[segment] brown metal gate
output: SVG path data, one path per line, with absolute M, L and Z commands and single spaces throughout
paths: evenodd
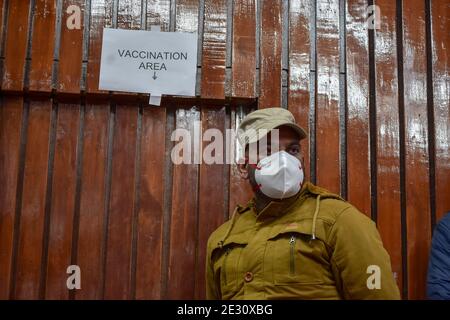
M 247 201 L 252 193 L 239 178 L 233 165 L 207 164 L 173 165 L 170 160 L 171 134 L 176 127 L 192 130 L 193 121 L 200 120 L 202 128 L 234 128 L 243 115 L 253 108 L 275 106 L 289 108 L 310 134 L 303 145 L 309 178 L 314 182 L 342 195 L 377 222 L 404 298 L 424 298 L 429 245 L 434 224 L 450 207 L 449 57 L 450 3 L 444 0 L 128 0 L 0 0 L 1 86 L 0 128 L 0 299 L 118 299 L 203 298 L 205 245 L 209 234 L 228 217 L 235 204 Z M 156 24 L 164 31 L 199 31 L 199 46 L 197 98 L 164 97 L 162 107 L 148 107 L 148 95 L 130 95 L 97 91 L 102 27 L 147 29 Z M 68 291 L 66 267 L 72 264 L 80 265 L 83 289 Z M 82 9 L 81 29 L 68 29 L 66 23 L 70 4 Z M 367 29 L 367 8 L 370 4 L 378 6 L 381 18 L 379 28 Z

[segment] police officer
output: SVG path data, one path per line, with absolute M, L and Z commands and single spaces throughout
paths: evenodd
M 207 299 L 399 299 L 399 291 L 392 273 L 389 256 L 384 248 L 374 222 L 337 195 L 305 181 L 299 140 L 306 138 L 306 132 L 295 123 L 294 117 L 288 110 L 281 108 L 268 108 L 255 111 L 246 116 L 238 128 L 238 140 L 245 150 L 245 161 L 237 164 L 241 177 L 248 180 L 254 191 L 254 197 L 244 206 L 237 205 L 231 219 L 214 231 L 208 240 L 206 266 Z

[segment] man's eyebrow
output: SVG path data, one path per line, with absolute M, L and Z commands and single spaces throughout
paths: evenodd
M 294 142 L 292 142 L 288 144 L 288 147 L 295 146 L 300 146 L 300 143 L 296 141 Z

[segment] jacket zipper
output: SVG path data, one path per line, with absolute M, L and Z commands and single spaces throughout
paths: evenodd
M 229 254 L 231 250 L 230 248 L 227 248 L 223 262 L 222 269 L 223 274 L 224 272 L 224 280 L 226 284 L 227 282 L 227 278 L 226 274 L 227 276 L 226 267 L 226 262 Z
M 291 276 L 295 275 L 295 245 L 296 239 L 294 235 L 292 236 L 291 237 L 289 242 L 290 246 L 290 274 Z

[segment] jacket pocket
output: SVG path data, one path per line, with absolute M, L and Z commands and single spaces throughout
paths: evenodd
M 291 276 L 295 276 L 296 272 L 295 271 L 296 250 L 295 251 L 296 236 L 294 235 L 292 235 L 289 242 L 290 246 L 290 265 L 289 263 L 290 270 L 290 274 Z
M 227 241 L 213 249 L 212 256 L 215 281 L 220 284 L 220 292 L 223 299 L 231 297 L 239 288 L 240 279 L 244 278 L 240 274 L 240 262 L 241 254 L 247 244 L 246 238 L 233 236 L 230 236 Z
M 243 245 L 230 245 L 225 248 L 219 263 L 217 264 L 220 269 L 218 273 L 220 280 L 222 291 L 223 294 L 232 293 L 238 290 L 239 279 L 239 275 L 240 259 L 242 251 L 244 247 Z
M 221 271 L 223 274 L 224 282 L 226 286 L 227 283 L 227 265 L 226 263 L 228 259 L 229 253 L 230 255 L 231 249 L 229 248 L 228 247 L 225 251 L 225 252 L 222 265 L 221 267 Z
M 288 233 L 280 233 L 268 240 L 265 257 L 265 262 L 269 266 L 268 270 L 271 276 L 273 283 L 278 285 L 289 284 L 319 284 L 324 283 L 331 273 L 329 262 L 327 261 L 326 252 L 324 245 L 320 240 L 311 241 L 310 236 L 298 232 L 292 231 Z

